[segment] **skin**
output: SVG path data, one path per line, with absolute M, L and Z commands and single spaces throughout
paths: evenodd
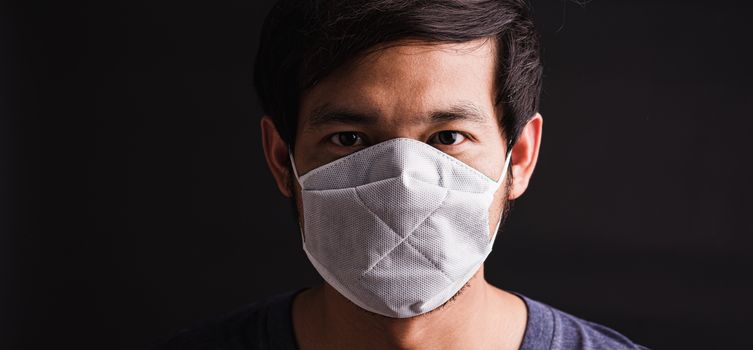
M 500 178 L 506 152 L 506 140 L 497 121 L 500 113 L 494 103 L 495 44 L 492 39 L 456 44 L 431 44 L 419 42 L 403 42 L 371 53 L 336 71 L 302 96 L 294 153 L 295 165 L 299 175 L 370 145 L 398 137 L 410 138 L 428 143 L 494 179 Z M 443 306 L 423 315 L 401 319 L 386 317 L 367 312 L 349 301 L 328 284 L 301 292 L 293 302 L 293 322 L 296 339 L 301 349 L 519 349 L 523 338 L 527 316 L 525 304 L 520 298 L 488 283 L 484 278 L 483 265 L 461 293 Z M 537 161 L 542 132 L 543 118 L 537 113 L 526 125 L 512 151 L 508 186 L 500 186 L 489 212 L 494 224 L 501 216 L 506 199 L 513 200 L 522 195 L 526 189 Z M 263 148 L 270 169 L 282 194 L 289 198 L 301 192 L 288 169 L 288 146 L 280 136 L 271 118 L 263 117 L 261 123 Z M 444 131 L 457 131 L 455 144 L 443 144 L 437 135 Z M 339 133 L 348 133 L 356 142 L 351 145 L 340 143 Z M 303 213 L 299 198 L 298 211 Z

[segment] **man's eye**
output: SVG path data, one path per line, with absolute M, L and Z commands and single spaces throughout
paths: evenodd
M 358 146 L 363 144 L 363 139 L 358 133 L 354 132 L 341 132 L 333 134 L 330 138 L 330 141 L 339 146 L 348 147 Z
M 454 145 L 462 143 L 467 138 L 463 134 L 457 131 L 441 131 L 431 136 L 429 143 L 439 144 L 446 145 Z

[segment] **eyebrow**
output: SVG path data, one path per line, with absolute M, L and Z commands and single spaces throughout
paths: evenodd
M 458 120 L 471 122 L 481 124 L 485 124 L 489 119 L 488 115 L 476 105 L 470 102 L 462 102 L 452 106 L 446 110 L 441 110 L 431 113 L 430 118 L 432 123 L 440 123 Z
M 431 112 L 426 116 L 414 118 L 408 123 L 413 124 L 424 124 L 428 123 L 433 124 L 445 123 L 453 121 L 466 121 L 478 124 L 486 124 L 489 119 L 488 115 L 476 105 L 467 101 L 463 101 L 447 108 Z M 331 124 L 344 124 L 373 125 L 377 123 L 379 118 L 374 115 L 355 112 L 346 109 L 342 110 L 335 110 L 328 105 L 324 105 L 314 111 L 306 123 L 306 128 L 317 128 Z
M 334 124 L 349 124 L 372 125 L 377 123 L 378 119 L 376 116 L 359 113 L 348 110 L 333 110 L 329 105 L 324 105 L 313 112 L 306 123 L 306 128 L 317 128 L 325 125 Z

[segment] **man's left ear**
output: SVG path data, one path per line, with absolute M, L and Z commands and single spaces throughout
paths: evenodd
M 511 159 L 512 185 L 508 197 L 509 200 L 514 200 L 521 196 L 527 188 L 531 177 L 537 162 L 542 137 L 543 117 L 537 112 L 526 125 L 520 134 L 515 145 L 513 146 Z

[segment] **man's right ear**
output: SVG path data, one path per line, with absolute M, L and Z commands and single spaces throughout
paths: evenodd
M 268 116 L 261 117 L 261 131 L 263 151 L 266 159 L 267 164 L 272 174 L 281 193 L 288 198 L 292 197 L 293 188 L 290 188 L 292 174 L 289 169 L 290 158 L 288 152 L 288 145 L 281 136 L 272 119 Z

